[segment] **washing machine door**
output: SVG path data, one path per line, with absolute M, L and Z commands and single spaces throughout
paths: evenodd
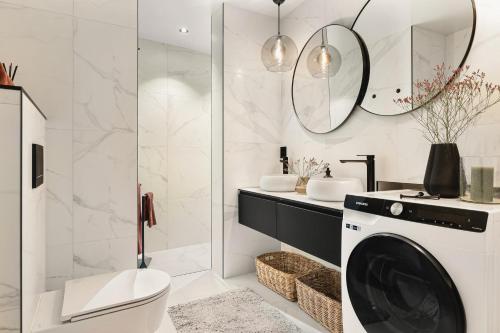
M 367 238 L 357 245 L 350 256 L 346 269 L 346 279 L 348 294 L 354 310 L 365 330 L 369 333 L 460 333 L 466 332 L 465 312 L 458 292 L 452 280 L 445 270 L 433 256 L 415 242 L 400 236 L 391 234 L 378 234 Z

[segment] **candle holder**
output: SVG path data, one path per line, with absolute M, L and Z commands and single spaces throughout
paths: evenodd
M 496 156 L 485 157 L 473 156 L 466 156 L 461 157 L 460 178 L 460 199 L 469 202 L 487 204 L 500 204 L 500 157 Z

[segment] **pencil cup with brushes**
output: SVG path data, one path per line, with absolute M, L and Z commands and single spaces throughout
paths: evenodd
M 6 63 L 1 63 L 0 70 L 0 85 L 14 85 L 14 79 L 16 75 L 18 67 L 17 64 L 14 69 L 12 63 L 7 67 Z

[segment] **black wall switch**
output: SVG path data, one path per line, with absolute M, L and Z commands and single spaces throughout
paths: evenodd
M 32 187 L 33 189 L 38 187 L 44 183 L 44 147 L 40 145 L 36 144 L 32 144 Z

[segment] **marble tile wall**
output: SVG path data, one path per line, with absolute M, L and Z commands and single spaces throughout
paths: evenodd
M 146 252 L 158 251 L 209 242 L 211 233 L 210 204 L 210 184 L 211 180 L 210 157 L 211 118 L 210 109 L 211 98 L 210 55 L 174 46 L 141 39 L 140 43 L 139 90 L 139 177 L 143 192 L 154 192 L 158 225 L 150 229 L 146 229 Z
M 256 256 L 265 252 L 280 249 L 277 241 L 243 226 L 238 223 L 237 189 L 242 187 L 257 186 L 260 175 L 279 172 L 279 149 L 281 141 L 281 74 L 267 72 L 260 59 L 260 50 L 265 41 L 276 32 L 276 22 L 273 18 L 253 13 L 225 4 L 224 9 L 224 111 L 223 115 L 224 151 L 224 178 L 223 183 L 224 195 L 224 278 L 251 272 L 255 269 L 254 262 Z
M 20 120 L 20 91 L 0 89 L 0 151 L 12 158 L 3 159 L 0 174 L 0 242 L 4 250 L 0 252 L 0 262 L 3 267 L 0 271 L 0 333 L 20 332 L 21 277 L 20 256 L 20 221 L 21 217 L 20 160 L 21 145 L 19 131 L 21 125 Z
M 45 1 L 23 0 L 0 1 L 0 60 L 20 64 L 15 83 L 23 86 L 47 115 L 47 234 L 47 285 L 49 289 L 59 288 L 70 278 L 135 266 L 136 219 L 137 105 L 136 86 L 137 0 L 73 0 L 49 0 Z
M 373 153 L 377 155 L 377 179 L 407 182 L 422 182 L 430 146 L 421 136 L 418 125 L 410 115 L 391 117 L 376 116 L 357 108 L 346 124 L 338 130 L 326 135 L 313 135 L 302 129 L 296 120 L 291 102 L 291 74 L 286 74 L 283 81 L 282 94 L 284 129 L 282 143 L 288 145 L 291 157 L 314 156 L 329 161 L 333 166 L 333 173 L 339 176 L 351 176 L 365 178 L 363 166 L 357 167 L 339 164 L 338 159 L 350 158 L 357 154 Z M 299 48 L 303 46 L 307 37 L 323 25 L 332 22 L 341 22 L 352 25 L 352 19 L 362 7 L 363 1 L 344 2 L 334 1 L 312 0 L 301 5 L 283 21 L 283 30 L 295 40 Z M 467 62 L 474 67 L 479 67 L 488 74 L 487 79 L 500 82 L 500 64 L 491 56 L 499 49 L 497 41 L 500 37 L 500 28 L 495 22 L 493 12 L 500 10 L 500 4 L 492 0 L 477 0 L 478 22 L 475 41 Z M 465 134 L 459 142 L 460 151 L 464 155 L 498 155 L 500 138 L 498 127 L 500 119 L 500 106 L 498 105 L 489 110 L 479 122 Z
M 305 131 L 298 123 L 294 113 L 291 101 L 291 73 L 286 73 L 284 77 L 282 88 L 283 134 L 281 143 L 289 147 L 290 157 L 297 158 L 303 156 L 313 156 L 330 161 L 334 175 L 349 177 L 360 177 L 365 181 L 365 166 L 342 165 L 337 160 L 344 158 L 351 158 L 358 154 L 376 154 L 376 176 L 378 180 L 385 180 L 422 183 L 430 146 L 421 136 L 418 125 L 410 115 L 391 117 L 382 117 L 373 115 L 357 108 L 346 124 L 332 133 L 324 135 L 315 135 Z M 322 26 L 333 22 L 351 25 L 355 16 L 365 3 L 360 0 L 353 1 L 307 0 L 283 20 L 283 31 L 294 39 L 300 49 L 311 34 Z M 500 52 L 500 27 L 497 22 L 496 14 L 500 9 L 500 2 L 493 0 L 476 0 L 478 21 L 475 41 L 467 63 L 486 72 L 489 80 L 500 83 L 500 64 L 495 56 Z M 491 155 L 498 156 L 500 152 L 500 105 L 495 105 L 459 140 L 459 149 L 463 155 Z
M 168 241 L 170 249 L 184 246 L 209 242 L 211 237 L 211 138 L 211 59 L 209 55 L 170 45 L 167 49 L 168 103 L 168 151 L 167 162 L 169 179 L 168 184 Z
M 140 50 L 139 55 L 139 92 L 138 96 L 139 104 L 138 115 L 139 129 L 138 135 L 139 151 L 139 182 L 142 186 L 142 192 L 153 192 L 155 199 L 155 208 L 158 225 L 151 229 L 146 229 L 145 236 L 146 252 L 160 251 L 168 248 L 167 207 L 168 176 L 167 157 L 167 112 L 168 108 L 167 85 L 167 45 L 143 39 L 139 39 Z

